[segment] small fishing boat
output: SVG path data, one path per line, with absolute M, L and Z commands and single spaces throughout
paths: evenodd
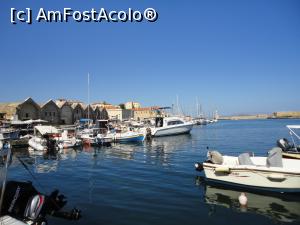
M 155 123 L 155 127 L 153 128 L 151 128 L 151 135 L 155 137 L 164 136 L 174 135 L 190 133 L 193 127 L 193 122 L 188 122 L 179 117 L 157 117 Z
M 52 150 L 58 148 L 57 143 L 58 145 L 57 140 L 56 138 L 60 136 L 59 132 L 58 131 L 55 127 L 51 126 L 44 126 L 40 125 L 34 127 L 34 135 L 28 142 L 29 146 L 35 150 L 39 151 L 43 151 Z
M 105 145 L 103 146 L 110 145 L 113 140 L 113 135 L 110 134 L 100 133 L 100 129 L 98 128 L 88 128 L 90 129 L 85 129 L 78 133 L 78 137 L 81 139 L 83 144 L 87 144 L 93 146 L 100 146 Z
M 78 147 L 82 145 L 82 140 L 78 139 L 74 136 L 73 135 L 69 135 L 68 130 L 63 130 L 60 137 L 57 137 L 58 147 L 61 149 L 74 148 Z
M 280 148 L 276 147 L 268 152 L 268 157 L 250 157 L 249 153 L 243 153 L 237 157 L 233 156 L 222 156 L 218 151 L 208 151 L 208 160 L 202 163 L 195 163 L 196 170 L 200 171 L 204 170 L 206 179 L 210 181 L 227 185 L 233 185 L 246 188 L 280 192 L 300 192 L 300 164 L 298 160 L 282 158 L 282 152 Z
M 125 132 L 115 133 L 114 136 L 114 141 L 117 142 L 121 143 L 136 142 L 140 142 L 144 141 L 145 137 L 145 134 L 143 132 L 133 131 L 127 131 Z
M 291 137 L 292 143 L 291 143 L 285 138 L 279 139 L 277 142 L 277 146 L 282 149 L 282 154 L 284 158 L 299 159 L 300 159 L 300 144 L 299 146 L 300 136 L 295 131 L 300 129 L 300 125 L 287 125 L 287 127 L 289 131 Z M 296 139 L 297 141 L 294 140 Z

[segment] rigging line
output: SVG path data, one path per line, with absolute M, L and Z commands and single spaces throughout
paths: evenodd
M 28 167 L 24 162 L 24 161 L 20 159 L 21 158 L 17 156 L 17 158 L 24 167 L 29 173 L 32 177 L 34 179 L 44 192 L 46 192 L 46 190 L 44 186 L 42 185 L 41 184 L 38 180 L 33 174 Z
M 2 189 L 0 203 L 0 216 L 2 213 L 2 207 L 5 191 L 7 177 L 8 167 L 9 162 L 11 158 L 11 148 L 9 148 L 8 151 L 6 161 L 4 173 L 4 178 L 2 186 Z

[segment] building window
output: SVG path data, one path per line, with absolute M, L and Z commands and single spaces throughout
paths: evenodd
M 49 116 L 51 116 L 51 112 L 49 112 Z
M 29 116 L 29 114 L 27 113 L 25 113 L 25 117 L 28 118 Z
M 53 112 L 53 116 L 55 116 L 55 112 Z
M 45 116 L 47 116 L 47 112 L 45 112 Z

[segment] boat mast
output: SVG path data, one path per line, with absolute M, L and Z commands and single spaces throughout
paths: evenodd
M 198 119 L 199 115 L 199 106 L 198 97 L 196 97 L 196 116 Z
M 90 87 L 89 89 L 90 81 L 90 76 L 88 72 L 88 107 L 87 105 L 88 109 L 88 127 L 90 123 L 90 113 L 89 109 L 90 101 Z
M 176 101 L 177 107 L 177 111 L 178 117 L 180 115 L 179 102 L 179 98 L 177 94 L 176 97 Z

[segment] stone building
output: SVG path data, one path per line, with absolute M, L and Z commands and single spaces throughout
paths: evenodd
M 63 99 L 60 99 L 56 101 L 56 105 L 59 107 L 60 111 L 60 124 L 70 125 L 74 123 L 73 118 L 73 108 L 71 107 L 71 103 Z
M 8 103 L 1 103 L 0 106 L 0 113 L 5 114 L 6 119 L 10 119 L 15 118 L 20 120 L 39 119 L 40 117 L 40 106 L 31 98 L 27 98 L 24 102 Z
M 158 107 L 147 107 L 145 108 L 141 108 L 133 109 L 134 119 L 139 121 L 142 120 L 143 120 L 156 117 L 158 113 L 157 114 Z
M 110 108 L 106 108 L 108 115 L 109 119 L 116 120 L 121 120 L 119 121 L 128 120 L 133 117 L 133 111 L 131 110 L 126 109 L 122 109 L 118 107 L 108 107 Z
M 100 118 L 98 119 L 106 120 L 110 119 L 109 118 L 107 110 L 104 108 L 100 108 L 101 112 L 100 113 Z
M 40 117 L 40 106 L 31 98 L 27 98 L 24 102 L 18 105 L 16 114 L 18 115 L 18 119 L 20 120 L 24 120 L 33 119 L 33 120 L 41 118 Z
M 79 120 L 84 117 L 84 110 L 82 106 L 82 104 L 78 103 L 72 103 L 73 113 L 73 121 L 75 122 Z
M 84 118 L 88 118 L 93 120 L 94 122 L 96 118 L 94 110 L 92 106 L 90 105 L 89 105 L 85 107 L 84 112 Z
M 96 106 L 97 107 L 93 106 L 92 107 L 94 110 L 94 115 L 96 120 L 107 120 L 109 119 L 107 111 L 105 108 L 103 108 Z
M 58 106 L 57 106 L 53 100 L 50 100 L 45 103 L 45 104 L 41 106 L 41 119 L 45 120 L 53 124 L 60 124 L 60 110 Z
M 127 109 L 134 109 L 141 108 L 141 104 L 137 102 L 127 102 L 124 104 L 126 110 Z

